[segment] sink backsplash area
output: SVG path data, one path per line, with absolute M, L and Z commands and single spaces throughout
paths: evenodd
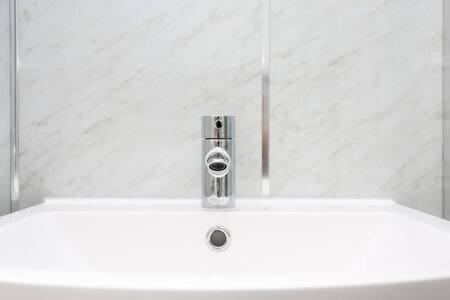
M 236 115 L 236 197 L 259 197 L 261 193 L 261 56 L 264 38 L 270 38 L 270 197 L 390 198 L 408 206 L 439 216 L 443 215 L 443 83 L 443 1 L 376 0 L 372 1 L 272 1 L 270 8 L 270 31 L 264 30 L 264 0 L 152 1 L 143 0 L 87 1 L 18 0 L 19 101 L 20 105 L 20 194 L 22 206 L 31 206 L 46 197 L 99 197 L 200 198 L 200 116 L 211 114 Z M 0 186 L 2 205 L 9 202 L 8 107 L 9 61 L 0 56 Z M 8 23 L 0 25 L 0 52 L 8 53 Z M 9 9 L 5 0 L 0 5 L 0 23 L 7 19 Z
M 298 1 L 272 1 L 271 22 L 271 91 L 271 167 L 271 190 L 273 195 L 287 197 L 386 197 L 439 216 L 442 211 L 442 1 L 431 0 L 427 1 Z
M 261 0 L 161 1 L 135 0 L 131 1 L 19 1 L 19 32 L 21 60 L 23 67 L 20 73 L 21 89 L 21 164 L 25 166 L 21 173 L 21 201 L 34 201 L 46 196 L 105 197 L 200 197 L 200 120 L 202 115 L 225 112 L 236 116 L 239 148 L 237 154 L 239 158 L 238 182 L 240 197 L 256 196 L 259 190 L 260 163 L 260 94 Z

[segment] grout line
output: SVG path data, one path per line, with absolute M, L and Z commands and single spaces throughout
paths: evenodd
M 442 159 L 441 157 L 442 165 L 442 177 L 441 181 L 442 185 L 442 217 L 444 218 L 446 217 L 445 208 L 446 210 L 445 199 L 445 174 L 446 176 L 445 167 L 445 119 L 446 115 L 445 110 L 446 107 L 445 102 L 445 92 L 446 94 L 445 83 L 446 72 L 445 61 L 446 41 L 445 30 L 446 26 L 445 21 L 445 8 L 446 10 L 445 0 L 443 0 L 442 5 L 442 52 L 442 106 L 442 134 Z
M 448 9 L 446 2 L 448 0 L 443 0 L 442 5 L 442 181 L 442 217 L 448 219 L 450 216 L 447 215 L 446 211 L 448 203 L 447 204 L 445 188 L 446 190 L 446 178 L 447 174 L 446 169 L 446 157 L 445 153 L 446 149 L 446 120 L 447 116 L 446 111 L 447 106 L 446 103 L 446 95 L 448 91 L 446 87 L 447 71 L 446 61 L 448 56 L 446 52 L 449 50 L 447 46 L 447 35 L 446 31 L 447 27 L 447 20 L 446 16 L 447 14 L 446 10 Z
M 10 213 L 19 210 L 19 123 L 18 90 L 18 65 L 19 65 L 17 41 L 17 0 L 9 0 L 10 10 L 10 88 L 10 209 Z
M 261 55 L 262 71 L 262 114 L 261 118 L 262 126 L 262 170 L 261 192 L 263 197 L 268 197 L 270 193 L 270 159 L 269 155 L 270 145 L 270 0 L 262 0 L 262 51 Z

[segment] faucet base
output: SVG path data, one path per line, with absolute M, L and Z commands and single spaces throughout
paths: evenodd
M 227 209 L 234 208 L 235 204 L 234 197 L 225 197 L 219 198 L 215 196 L 210 196 L 212 197 L 204 197 L 202 200 L 202 208 L 211 209 Z

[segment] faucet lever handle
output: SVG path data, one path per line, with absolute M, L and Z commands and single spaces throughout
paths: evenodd
M 202 116 L 202 138 L 207 139 L 233 139 L 235 134 L 235 127 L 234 116 L 217 115 L 213 116 Z

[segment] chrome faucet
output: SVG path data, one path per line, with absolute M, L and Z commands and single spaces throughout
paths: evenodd
M 235 152 L 234 129 L 234 116 L 204 116 L 202 119 L 202 208 L 231 208 L 235 206 L 234 198 L 235 196 Z

